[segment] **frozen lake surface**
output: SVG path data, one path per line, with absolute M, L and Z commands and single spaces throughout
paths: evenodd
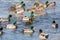
M 21 22 L 20 26 L 19 24 L 17 30 L 14 30 L 12 31 L 4 28 L 3 31 L 4 33 L 1 37 L 0 35 L 0 40 L 41 40 L 38 35 L 39 31 L 38 33 L 39 29 L 42 29 L 44 33 L 50 34 L 49 35 L 49 36 L 48 40 L 60 40 L 60 20 L 55 20 L 57 24 L 58 23 L 59 28 L 57 30 L 52 28 L 51 26 L 52 22 L 54 19 L 51 18 L 60 18 L 60 0 L 49 0 L 50 2 L 55 1 L 57 4 L 55 8 L 56 9 L 45 10 L 49 13 L 42 16 L 36 18 L 36 23 L 35 21 L 32 25 L 34 26 L 35 30 L 35 31 L 32 36 L 28 35 L 25 35 L 21 33 L 21 29 L 25 28 L 27 26 L 23 26 L 25 25 L 20 21 Z M 8 8 L 13 5 L 16 4 L 18 4 L 20 0 L 16 1 L 18 0 L 0 0 L 0 18 L 3 17 L 5 18 L 6 17 L 9 15 Z M 23 0 L 26 4 L 26 8 L 34 7 L 33 6 L 34 2 L 36 1 L 34 0 Z M 47 0 L 40 0 L 39 3 L 42 3 L 46 1 Z M 7 26 L 3 24 L 7 24 L 7 22 L 5 23 L 1 24 L 5 26 Z M 28 16 L 28 12 L 24 12 L 24 15 L 27 13 Z M 47 19 L 40 19 L 42 18 L 49 18 Z M 11 21 L 12 22 L 14 19 L 11 20 Z M 54 10 L 55 10 L 55 11 L 54 12 Z

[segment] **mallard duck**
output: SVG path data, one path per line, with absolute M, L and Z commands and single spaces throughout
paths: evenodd
M 32 17 L 31 20 L 30 18 L 28 22 L 25 22 L 26 27 L 27 26 L 30 26 L 32 24 L 33 20 Z
M 42 29 L 40 29 L 39 32 L 39 38 L 43 40 L 49 39 L 48 38 L 49 35 L 44 33 L 42 33 Z
M 49 6 L 53 6 L 52 7 L 56 6 L 56 2 L 50 2 L 46 1 L 46 3 L 45 3 L 47 7 Z
M 22 1 L 21 0 L 20 4 L 16 4 L 16 9 L 18 9 L 22 7 L 25 7 L 25 3 Z
M 18 5 L 20 4 L 16 4 L 16 9 L 22 8 L 26 7 L 25 6 L 24 2 L 23 4 Z
M 58 23 L 57 25 L 55 21 L 52 22 L 52 27 L 54 28 L 58 28 Z
M 33 26 L 30 26 L 30 29 L 25 29 L 21 30 L 24 32 L 22 33 L 28 34 L 32 34 L 34 31 L 33 27 L 34 28 Z
M 6 18 L 0 18 L 0 21 L 3 22 L 10 21 Z
M 7 9 L 11 12 L 15 12 L 17 10 L 15 9 L 20 9 L 21 7 L 24 8 L 25 7 L 25 3 L 23 1 L 19 4 L 14 5 Z
M 50 4 L 48 5 L 54 7 L 56 4 L 56 2 L 51 2 L 47 4 Z
M 30 14 L 30 18 L 33 18 L 34 16 L 34 12 L 31 12 Z
M 16 29 L 18 27 L 16 25 L 17 21 L 14 21 L 13 24 L 8 24 L 6 28 L 9 29 Z
M 34 4 L 34 7 L 38 7 L 39 5 L 40 4 L 36 1 Z
M 37 14 L 37 16 L 44 16 L 44 15 L 48 13 L 43 10 L 41 11 L 39 10 Z
M 25 10 L 25 8 L 20 8 L 22 9 L 17 9 L 15 12 L 15 13 L 20 14 L 22 14 Z
M 3 33 L 3 30 L 2 32 L 3 28 L 4 27 L 0 27 L 0 35 L 4 34 Z
M 25 20 L 25 25 L 29 25 L 27 26 L 31 25 L 34 18 L 34 16 L 33 12 L 31 12 L 30 17 L 29 17 L 24 16 L 26 17 L 22 20 Z
M 18 13 L 17 15 L 16 13 L 16 18 L 20 20 L 24 19 L 23 18 L 23 13 Z
M 34 16 L 34 12 L 32 12 L 31 11 L 30 16 L 29 22 L 33 23 L 31 22 L 37 17 Z
M 46 6 L 47 8 L 49 4 L 48 3 L 50 2 L 47 1 L 45 2 Z
M 29 12 L 34 12 L 38 9 L 36 7 L 34 7 L 26 10 Z
M 12 5 L 9 9 L 8 7 L 9 12 L 14 12 L 16 9 L 14 4 L 13 7 Z
M 29 21 L 27 22 L 25 22 L 26 27 L 27 26 L 29 26 L 33 23 Z
M 39 3 L 38 4 L 39 0 L 36 0 L 35 4 L 34 2 L 34 7 L 26 10 L 29 12 L 34 12 L 38 9 Z
M 7 18 L 0 18 L 0 21 L 5 22 L 6 21 L 10 21 L 10 18 L 13 16 L 9 14 Z
M 42 9 L 43 11 L 45 7 L 46 9 L 46 5 L 45 4 L 41 4 L 38 8 L 38 10 L 42 11 Z
M 23 17 L 22 21 L 23 19 L 23 22 L 28 22 L 29 21 L 29 17 L 28 16 L 24 16 L 26 17 Z
M 12 24 L 8 24 L 6 28 L 9 29 L 16 29 L 18 27 Z

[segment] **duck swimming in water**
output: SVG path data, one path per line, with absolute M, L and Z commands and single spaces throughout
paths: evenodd
M 56 6 L 56 2 L 52 2 L 48 3 L 48 5 L 52 7 Z
M 13 12 L 18 9 L 23 8 L 25 7 L 25 3 L 22 1 L 23 2 L 19 2 L 21 3 L 19 4 L 14 5 L 7 9 L 11 12 Z
M 7 22 L 10 21 L 6 18 L 0 18 L 0 21 L 3 22 Z
M 45 3 L 47 7 L 49 6 L 53 7 L 56 6 L 56 2 L 50 2 L 46 1 L 46 3 Z
M 22 21 L 23 19 L 23 22 L 28 22 L 29 21 L 29 17 L 28 16 L 24 16 L 26 17 L 23 17 Z
M 42 40 L 47 40 L 49 35 L 44 33 L 42 33 L 42 29 L 40 29 L 39 32 L 39 38 Z
M 9 9 L 8 7 L 9 12 L 14 12 L 16 9 L 14 4 L 13 7 L 12 5 Z
M 13 29 L 13 30 L 17 28 L 16 24 L 17 22 L 18 21 L 14 21 L 13 24 L 7 24 L 7 27 L 5 28 L 9 29 Z
M 35 7 L 27 9 L 28 12 L 34 12 L 38 9 Z
M 35 2 L 33 7 L 26 10 L 29 12 L 35 12 L 38 8 L 39 5 L 38 0 L 35 1 L 37 2 Z
M 34 27 L 32 26 L 30 26 L 30 29 L 25 29 L 21 30 L 24 32 L 22 33 L 28 34 L 32 34 L 34 31 Z
M 38 10 L 43 11 L 46 7 L 46 5 L 45 4 L 41 4 L 38 8 Z
M 36 1 L 34 4 L 34 7 L 38 7 L 39 5 L 38 1 L 37 3 Z
M 16 4 L 15 8 L 18 9 L 22 7 L 25 7 L 25 3 L 22 1 L 21 0 L 20 4 Z
M 15 13 L 20 14 L 24 12 L 25 10 L 25 8 L 19 8 L 21 9 L 17 9 Z
M 39 0 L 36 0 L 35 4 L 34 2 L 34 7 L 38 8 L 39 4 Z
M 57 29 L 58 27 L 58 23 L 57 25 L 55 21 L 52 22 L 52 27 Z

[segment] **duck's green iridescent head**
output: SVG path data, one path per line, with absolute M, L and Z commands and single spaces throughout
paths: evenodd
M 8 18 L 9 19 L 13 16 L 11 15 L 9 15 Z
M 20 4 L 23 4 L 25 2 L 21 1 Z
M 31 12 L 32 15 L 34 12 Z
M 34 27 L 32 26 L 30 26 L 30 28 L 32 31 Z
M 34 15 L 34 12 L 31 12 L 30 18 L 31 17 L 35 16 Z
M 14 21 L 13 24 L 15 25 L 17 22 L 18 21 Z
M 21 7 L 25 7 L 25 3 L 21 5 L 23 6 Z
M 48 0 L 44 3 L 47 5 L 49 3 Z

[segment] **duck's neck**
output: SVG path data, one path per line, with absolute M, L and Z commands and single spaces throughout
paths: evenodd
M 52 23 L 55 24 L 57 23 Z
M 30 16 L 32 19 L 34 16 L 34 14 L 32 12 Z
M 14 20 L 13 25 L 16 25 L 17 21 L 15 21 Z
M 41 33 L 42 32 L 39 32 L 39 36 Z
M 25 8 L 25 4 L 22 4 L 22 7 Z
M 8 18 L 9 19 L 13 16 L 11 15 L 9 15 Z

